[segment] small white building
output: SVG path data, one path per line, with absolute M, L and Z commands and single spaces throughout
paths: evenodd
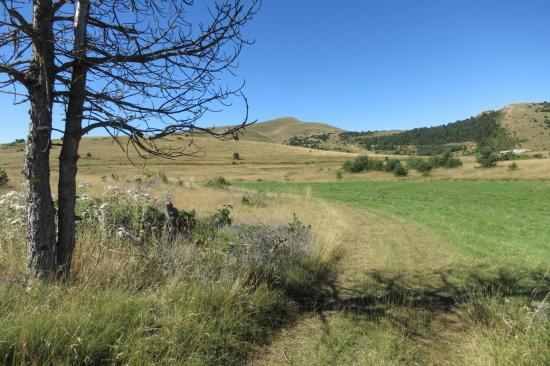
M 528 152 L 529 152 L 529 150 L 524 148 L 517 148 L 517 149 L 502 151 L 500 151 L 500 154 L 502 155 L 511 154 L 509 153 L 518 154 L 522 154 Z

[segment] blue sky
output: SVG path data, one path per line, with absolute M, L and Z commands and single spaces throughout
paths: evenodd
M 488 109 L 496 109 L 513 102 L 550 100 L 550 0 L 345 0 L 341 1 L 309 0 L 264 0 L 262 9 L 245 32 L 257 42 L 243 51 L 237 71 L 238 77 L 246 80 L 245 92 L 250 104 L 251 119 L 264 120 L 284 116 L 293 116 L 303 120 L 326 122 L 348 130 L 402 129 L 446 123 L 471 116 Z M 0 95 L 0 107 L 3 112 L 1 143 L 25 137 L 27 125 L 26 106 L 13 107 L 9 96 Z M 237 105 L 225 112 L 207 116 L 203 125 L 226 124 L 239 119 L 242 109 Z

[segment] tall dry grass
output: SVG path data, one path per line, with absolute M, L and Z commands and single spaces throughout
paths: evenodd
M 278 210 L 279 204 L 287 204 L 269 197 L 259 209 L 237 204 L 243 192 L 211 189 L 198 185 L 184 187 L 156 183 L 151 187 L 160 196 L 171 195 L 179 208 L 193 207 L 206 214 L 224 205 L 234 205 L 234 227 L 215 229 L 213 236 L 199 243 L 183 242 L 161 251 L 158 246 L 148 246 L 102 232 L 97 225 L 82 224 L 79 229 L 72 276 L 67 282 L 44 284 L 32 281 L 25 273 L 24 224 L 8 225 L 2 220 L 0 246 L 0 364 L 134 364 L 241 365 L 259 345 L 265 344 L 280 327 L 287 324 L 331 294 L 337 262 L 337 239 L 322 241 L 321 223 L 313 222 L 311 233 L 304 222 L 294 220 L 297 233 L 289 229 L 297 205 Z M 297 215 L 304 215 L 313 207 L 301 208 Z

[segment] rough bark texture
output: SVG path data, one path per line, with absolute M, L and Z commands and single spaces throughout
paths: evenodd
M 173 205 L 172 201 L 167 201 L 165 204 L 165 221 L 163 229 L 163 239 L 160 243 L 164 242 L 170 246 L 175 240 L 177 236 L 178 229 L 177 227 L 178 211 Z
M 50 153 L 53 97 L 53 81 L 54 75 L 53 60 L 54 54 L 52 45 L 53 39 L 51 9 L 51 1 L 44 1 L 34 0 L 33 5 L 33 28 L 37 35 L 37 40 L 33 43 L 31 67 L 32 81 L 29 86 L 30 112 L 30 121 L 24 172 L 28 182 L 27 199 L 28 225 L 27 229 L 28 241 L 28 268 L 33 275 L 42 278 L 49 278 L 55 271 L 55 259 L 54 248 L 56 231 L 55 224 L 55 211 L 51 194 L 49 157 Z
M 56 248 L 56 263 L 58 274 L 63 277 L 69 273 L 75 244 L 75 216 L 76 194 L 76 180 L 78 156 L 78 150 L 81 137 L 84 98 L 86 85 L 87 67 L 83 60 L 86 54 L 86 25 L 89 7 L 89 0 L 80 0 L 77 4 L 74 27 L 75 31 L 74 47 L 75 53 L 75 63 L 73 67 L 69 101 L 66 117 L 64 139 L 59 161 L 60 169 L 58 187 L 59 202 L 58 221 L 58 238 Z

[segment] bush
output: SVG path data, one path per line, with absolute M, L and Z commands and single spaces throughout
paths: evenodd
M 462 162 L 460 159 L 452 157 L 450 152 L 447 152 L 441 155 L 434 156 L 430 158 L 430 162 L 433 167 L 440 167 L 453 168 L 457 167 L 462 166 Z
M 341 170 L 337 170 L 336 173 L 336 179 L 338 180 L 342 180 L 343 178 L 343 174 Z
M 433 168 L 433 167 L 432 163 L 427 160 L 423 159 L 411 159 L 407 161 L 407 167 L 411 169 L 413 169 L 420 173 L 427 175 Z
M 519 169 L 518 164 L 516 162 L 512 162 L 508 167 L 508 170 L 511 171 L 515 171 Z
M 93 155 L 89 152 L 87 152 L 86 155 L 87 158 L 91 158 L 92 156 Z
M 508 152 L 501 154 L 500 160 L 507 161 L 511 160 L 515 160 L 517 159 L 517 155 L 512 152 L 513 151 L 508 151 Z
M 395 176 L 400 176 L 398 177 L 406 176 L 408 175 L 408 171 L 405 167 L 400 164 L 396 167 L 394 171 L 393 171 Z
M 367 171 L 383 171 L 384 169 L 384 163 L 382 160 L 376 159 L 370 159 L 367 164 Z
M 380 171 L 395 172 L 399 167 L 404 168 L 399 160 L 386 158 L 385 160 L 373 159 L 369 159 L 367 155 L 357 156 L 354 160 L 344 162 L 342 169 L 345 171 L 355 173 L 366 171 Z M 401 172 L 404 171 L 401 168 Z M 337 177 L 338 179 L 338 172 Z
M 384 170 L 390 172 L 394 172 L 400 165 L 401 167 L 401 163 L 399 160 L 393 159 L 386 159 L 385 161 Z
M 223 189 L 231 185 L 231 183 L 226 179 L 222 176 L 218 176 L 205 182 L 205 186 L 218 189 Z
M 0 167 L 0 186 L 6 185 L 9 180 L 8 177 L 7 173 L 4 169 Z
M 481 167 L 487 168 L 494 167 L 497 165 L 497 161 L 499 160 L 499 156 L 495 152 L 490 149 L 484 148 L 486 149 L 481 149 L 478 153 L 476 161 L 481 165 Z
M 240 154 L 238 152 L 234 152 L 233 155 L 233 160 L 240 160 L 241 158 L 240 159 Z
M 368 170 L 369 160 L 368 156 L 366 155 L 361 155 L 363 156 L 358 156 L 353 160 L 351 160 L 345 161 L 342 167 L 343 170 L 349 172 L 356 173 Z
M 249 194 L 246 194 L 241 197 L 241 202 L 243 205 L 255 207 L 265 207 L 267 206 L 267 202 L 269 198 L 265 192 L 260 191 Z

